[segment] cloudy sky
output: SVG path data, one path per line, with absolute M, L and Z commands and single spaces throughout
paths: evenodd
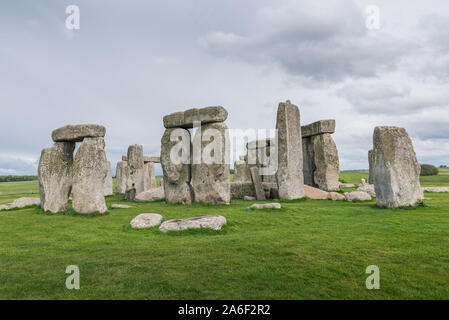
M 163 131 L 162 118 L 165 114 L 193 107 L 223 105 L 229 112 L 227 123 L 230 128 L 274 128 L 278 103 L 289 99 L 300 108 L 302 125 L 321 119 L 336 119 L 337 127 L 334 136 L 339 152 L 341 169 L 368 168 L 367 151 L 371 148 L 373 128 L 379 125 L 393 125 L 405 127 L 412 139 L 420 162 L 449 165 L 449 6 L 448 0 L 406 1 L 384 1 L 216 0 L 163 0 L 158 1 L 74 0 L 16 0 L 0 2 L 0 175 L 15 174 L 36 174 L 41 149 L 52 145 L 51 130 L 67 124 L 98 123 L 107 126 L 106 151 L 114 166 L 130 144 L 143 144 L 145 155 L 158 155 Z M 67 5 L 77 5 L 80 10 L 80 30 L 70 30 L 65 27 Z M 380 28 L 374 30 L 364 14 L 368 4 L 379 7 Z

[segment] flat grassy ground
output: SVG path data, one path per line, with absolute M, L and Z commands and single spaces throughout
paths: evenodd
M 37 206 L 0 213 L 0 299 L 340 299 L 449 299 L 449 193 L 425 193 L 433 200 L 426 200 L 423 207 L 408 209 L 380 209 L 375 206 L 375 201 L 350 203 L 342 201 L 318 200 L 281 201 L 283 208 L 279 210 L 250 211 L 246 209 L 252 202 L 234 200 L 230 206 L 214 206 L 197 204 L 190 206 L 168 205 L 163 202 L 135 203 L 126 201 L 119 195 L 107 197 L 108 207 L 113 203 L 131 204 L 133 209 L 111 209 L 103 216 L 81 216 L 70 210 L 67 214 L 45 214 Z M 130 220 L 140 213 L 161 213 L 165 219 L 217 214 L 224 215 L 229 223 L 220 231 L 198 230 L 164 234 L 157 229 L 135 230 L 129 226 Z M 81 290 L 68 290 L 65 286 L 67 265 L 79 265 L 81 277 Z M 380 270 L 380 290 L 367 290 L 365 268 L 370 265 L 377 265 Z M 359 183 L 362 172 L 342 172 L 342 178 L 349 183 Z M 434 177 L 432 185 L 449 185 L 449 175 Z M 0 203 L 5 203 L 20 196 L 16 195 L 0 195 Z M 25 192 L 30 186 L 25 186 L 20 192 Z

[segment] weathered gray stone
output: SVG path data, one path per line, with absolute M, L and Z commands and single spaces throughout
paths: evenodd
M 41 202 L 39 198 L 23 197 L 22 197 L 15 200 L 11 203 L 0 205 L 0 211 L 3 210 L 8 210 L 18 208 L 23 208 L 29 206 L 36 205 L 40 205 Z
M 374 166 L 373 173 L 377 203 L 379 207 L 391 208 L 409 206 L 417 206 L 423 198 L 423 193 L 421 189 L 419 178 L 421 170 L 414 151 L 412 142 L 405 129 L 396 127 L 376 127 L 374 131 L 373 140 Z
M 118 163 L 117 161 L 116 172 L 116 190 L 117 194 L 125 194 L 126 192 L 126 186 L 128 173 L 128 169 L 127 162 L 123 161 L 119 161 Z
M 243 200 L 248 201 L 254 201 L 257 199 L 255 197 L 249 196 L 245 196 L 244 195 Z
M 177 128 L 173 128 L 169 129 L 166 129 L 161 139 L 161 164 L 163 172 L 163 184 L 165 195 L 165 199 L 167 203 L 174 203 L 191 204 L 193 201 L 193 194 L 190 182 L 191 173 L 190 160 L 191 149 L 190 134 L 188 130 Z M 171 156 L 172 149 L 177 151 L 179 146 L 179 152 L 173 152 L 180 157 L 172 161 Z
M 144 190 L 147 190 L 152 189 L 157 187 L 156 178 L 155 179 L 154 163 L 152 162 L 148 162 L 144 164 L 145 171 L 144 186 Z
M 232 182 L 230 187 L 231 197 L 233 199 L 242 199 L 246 196 L 255 197 L 255 193 L 254 186 L 252 182 Z
M 281 204 L 279 203 L 267 203 L 263 204 L 254 204 L 247 208 L 250 209 L 281 209 Z
M 227 126 L 223 123 L 213 123 L 201 126 L 201 131 L 197 131 L 194 138 L 194 146 L 201 146 L 201 160 L 197 162 L 193 158 L 192 171 L 192 177 L 191 184 L 193 188 L 195 201 L 200 202 L 218 204 L 229 204 L 231 199 L 230 186 L 229 144 L 230 140 Z
M 235 161 L 234 166 L 234 182 L 251 182 L 251 176 L 248 164 L 244 161 L 239 160 L 241 161 Z
M 112 176 L 111 165 L 110 161 L 106 161 L 105 165 L 106 165 L 107 174 L 105 178 L 104 185 L 104 195 L 106 196 L 113 195 L 113 180 Z
M 303 137 L 302 139 L 303 161 L 303 170 L 304 184 L 307 185 L 312 186 L 316 186 L 315 182 L 314 181 L 314 174 L 316 167 L 315 168 L 314 157 L 314 153 L 312 141 L 312 137 Z
M 159 225 L 162 221 L 162 217 L 160 214 L 150 213 L 142 213 L 137 216 L 133 219 L 131 220 L 130 224 L 132 228 L 136 228 L 139 229 L 143 228 L 147 228 Z
M 264 190 L 262 184 L 262 183 L 260 180 L 259 170 L 257 167 L 253 167 L 250 169 L 251 175 L 257 201 L 258 200 L 264 200 L 266 199 Z
M 351 202 L 355 200 L 364 201 L 366 201 L 371 200 L 371 196 L 367 193 L 362 191 L 354 191 L 352 192 L 347 192 L 344 194 L 345 198 L 345 200 Z
M 338 153 L 335 142 L 333 140 L 330 134 L 321 134 L 311 137 L 313 147 L 314 163 L 315 168 L 314 173 L 314 184 L 320 189 L 328 191 L 332 191 L 339 190 L 339 162 Z
M 195 218 L 180 219 L 170 220 L 163 222 L 159 228 L 159 230 L 163 232 L 172 231 L 177 231 L 191 229 L 203 228 L 207 228 L 215 230 L 220 230 L 225 223 L 226 225 L 226 218 L 222 216 L 218 215 L 210 215 L 212 216 L 193 217 Z
M 201 125 L 209 124 L 210 123 L 223 122 L 227 119 L 228 113 L 226 109 L 220 106 L 212 106 L 198 109 L 196 108 L 190 109 L 183 112 L 177 112 L 164 116 L 163 120 L 165 128 L 192 128 L 195 121 L 196 122 L 201 122 Z
M 369 193 L 372 197 L 376 197 L 375 188 L 376 187 L 372 184 L 367 184 L 366 181 L 365 182 L 358 185 L 357 191 L 363 191 Z
M 368 152 L 369 170 L 369 184 L 373 184 L 374 186 L 374 171 L 373 173 L 374 167 L 374 154 L 373 150 L 369 150 Z
M 134 200 L 133 196 L 145 191 L 145 178 L 146 174 L 145 169 L 143 158 L 143 149 L 142 145 L 131 145 L 128 148 L 127 164 L 128 162 L 127 178 L 125 195 L 127 200 Z M 135 188 L 135 193 L 131 190 Z
M 335 120 L 321 120 L 301 127 L 302 135 L 303 138 L 322 134 L 327 133 L 331 134 L 335 132 Z
M 278 185 L 279 195 L 281 199 L 296 199 L 304 197 L 303 162 L 300 119 L 299 108 L 288 101 L 285 103 L 280 103 L 277 111 L 276 130 L 278 149 L 278 169 L 276 175 Z
M 44 211 L 49 211 L 54 213 L 61 212 L 65 212 L 67 209 L 68 200 L 72 187 L 72 178 L 73 154 L 75 147 L 75 142 L 56 142 L 52 147 L 43 149 L 41 155 L 38 170 L 39 187 L 41 206 Z
M 89 137 L 105 137 L 106 130 L 104 126 L 93 124 L 83 124 L 81 125 L 68 125 L 57 129 L 52 132 L 52 137 L 53 141 L 58 142 L 81 142 L 84 138 Z
M 135 201 L 141 202 L 148 201 L 164 200 L 165 198 L 164 188 L 162 186 L 160 187 L 156 187 L 145 191 L 137 195 L 136 194 Z
M 75 156 L 73 164 L 73 181 L 72 196 L 73 194 L 72 206 L 75 211 L 83 214 L 96 212 L 103 213 L 107 211 L 106 204 L 104 198 L 104 181 L 107 174 L 107 170 L 104 164 L 106 163 L 106 155 L 104 149 L 105 145 L 103 137 L 85 138 L 81 144 Z

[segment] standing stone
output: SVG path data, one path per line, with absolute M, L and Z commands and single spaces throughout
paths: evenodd
M 117 194 L 125 194 L 126 190 L 127 174 L 128 169 L 126 161 L 119 161 L 118 163 L 117 161 L 116 172 L 116 190 Z
M 172 203 L 191 204 L 193 201 L 193 193 L 190 184 L 190 178 L 191 174 L 190 165 L 191 142 L 190 141 L 191 137 L 188 130 L 179 128 L 171 128 L 165 130 L 161 140 L 161 154 L 160 156 L 163 173 L 163 179 L 162 183 L 164 188 L 166 203 Z M 172 160 L 171 153 L 174 157 Z
M 337 148 L 335 143 L 329 133 L 317 135 L 312 137 L 312 141 L 314 158 L 314 164 L 316 167 L 314 173 L 314 182 L 320 190 L 333 191 L 339 190 L 339 161 Z
M 126 187 L 125 195 L 127 200 L 133 200 L 135 195 L 145 191 L 145 170 L 143 156 L 143 149 L 142 145 L 132 145 L 128 147 L 128 153 L 127 157 L 128 161 L 128 167 Z M 134 192 L 131 191 L 134 189 Z
M 144 164 L 145 169 L 144 190 L 147 190 L 152 189 L 157 187 L 157 186 L 154 169 L 154 163 L 152 162 L 148 162 Z
M 307 185 L 311 186 L 316 187 L 316 185 L 314 181 L 314 174 L 316 167 L 315 168 L 314 155 L 314 150 L 312 142 L 312 137 L 310 136 L 308 137 L 302 137 L 303 159 L 303 168 L 304 184 Z
M 75 147 L 75 142 L 56 142 L 52 147 L 43 149 L 41 155 L 38 170 L 39 187 L 41 207 L 45 211 L 49 211 L 54 213 L 63 212 L 67 210 L 68 199 L 72 188 L 72 176 L 73 154 Z
M 113 195 L 113 180 L 112 176 L 111 165 L 110 161 L 106 161 L 105 165 L 106 165 L 107 174 L 105 178 L 104 185 L 104 195 L 106 196 Z
M 233 182 L 251 182 L 251 176 L 248 164 L 244 161 L 240 160 L 239 161 L 235 161 L 234 166 L 234 178 Z
M 194 139 L 194 148 L 198 148 L 198 151 L 201 152 L 201 157 L 196 164 L 195 154 L 193 155 L 192 174 L 192 179 L 191 183 L 193 188 L 195 201 L 200 202 L 218 204 L 229 204 L 231 199 L 230 192 L 230 170 L 229 135 L 227 126 L 223 123 L 213 123 L 202 126 L 196 133 Z
M 412 142 L 405 129 L 396 127 L 388 127 L 376 127 L 374 131 L 373 140 L 374 147 L 373 150 L 374 155 L 373 158 L 373 175 L 375 183 L 375 190 L 377 202 L 377 206 L 381 207 L 390 208 L 409 206 L 417 206 L 423 198 L 423 192 L 421 188 L 419 179 L 420 173 L 420 166 L 418 162 L 414 151 Z
M 250 170 L 253 183 L 256 197 L 257 200 L 264 200 L 266 199 L 265 194 L 265 192 L 260 179 L 259 170 L 257 167 L 252 167 Z
M 73 195 L 72 205 L 74 210 L 79 213 L 91 213 L 96 212 L 103 213 L 107 211 L 106 204 L 104 198 L 104 181 L 107 174 L 107 170 L 105 165 L 106 161 L 105 146 L 104 139 L 100 137 L 95 138 L 85 138 L 81 144 L 75 156 L 73 164 L 73 182 L 72 197 Z
M 368 152 L 369 170 L 369 184 L 374 184 L 374 171 L 373 173 L 374 165 L 374 154 L 373 150 L 369 150 Z
M 278 149 L 278 169 L 276 175 L 278 185 L 279 195 L 281 199 L 296 199 L 304 197 L 303 162 L 300 119 L 300 113 L 298 107 L 288 101 L 285 103 L 280 103 L 277 111 L 276 130 Z

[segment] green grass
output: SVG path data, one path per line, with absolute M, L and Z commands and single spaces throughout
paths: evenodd
M 82 216 L 70 210 L 68 214 L 49 214 L 36 207 L 0 213 L 0 299 L 338 299 L 449 299 L 449 194 L 425 193 L 434 200 L 425 201 L 425 206 L 411 209 L 380 209 L 375 206 L 375 201 L 352 203 L 341 201 L 319 200 L 282 201 L 282 210 L 246 210 L 252 202 L 234 200 L 230 206 L 217 206 L 197 204 L 191 206 L 168 205 L 163 202 L 145 203 L 128 202 L 118 195 L 107 197 L 107 204 L 120 203 L 132 205 L 133 209 L 111 209 L 103 216 L 94 215 Z M 220 231 L 202 230 L 163 234 L 156 228 L 135 231 L 128 224 L 139 213 L 161 213 L 164 220 L 214 214 L 224 215 L 229 223 Z M 81 290 L 67 290 L 65 286 L 65 270 L 68 265 L 79 265 L 81 275 Z M 366 290 L 365 285 L 365 268 L 371 264 L 380 267 L 380 290 Z M 352 183 L 365 173 L 343 172 Z M 0 203 L 4 203 L 9 195 L 0 195 Z

